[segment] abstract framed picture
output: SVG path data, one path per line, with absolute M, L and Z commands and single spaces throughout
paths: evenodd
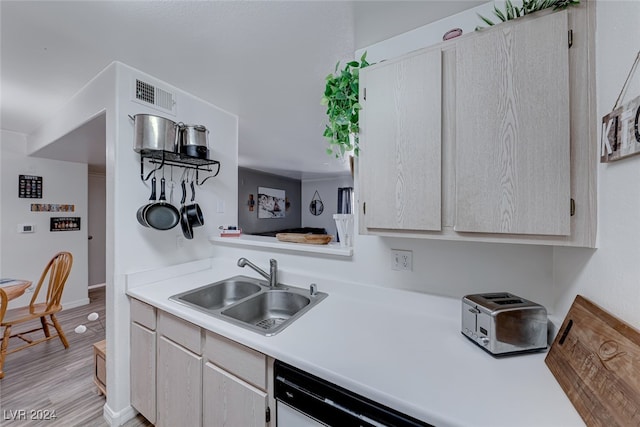
M 266 219 L 271 218 L 282 218 L 286 216 L 285 201 L 285 191 L 283 190 L 264 187 L 258 187 L 258 218 Z

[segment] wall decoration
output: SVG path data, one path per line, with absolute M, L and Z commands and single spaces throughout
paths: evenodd
M 18 198 L 42 198 L 43 191 L 43 179 L 41 176 L 23 175 L 19 175 Z
M 75 212 L 75 205 L 71 204 L 31 204 L 30 210 L 33 212 Z
M 640 96 L 622 105 L 620 103 L 626 92 L 629 83 L 640 61 L 640 51 L 638 54 L 615 104 L 612 112 L 603 117 L 602 122 L 600 148 L 601 156 L 601 163 L 605 163 L 618 160 L 633 155 L 640 153 Z
M 309 207 L 310 211 L 312 215 L 317 216 L 321 215 L 324 209 L 324 206 L 319 194 L 317 190 L 316 190 L 313 197 Z
M 285 207 L 285 191 L 283 190 L 262 187 L 258 187 L 258 218 L 282 218 L 286 215 L 284 207 Z
M 81 218 L 79 217 L 50 217 L 50 231 L 76 231 L 80 230 Z

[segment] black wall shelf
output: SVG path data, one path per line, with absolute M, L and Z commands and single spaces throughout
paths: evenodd
M 182 168 L 195 170 L 195 180 L 197 185 L 201 185 L 209 179 L 217 176 L 220 171 L 221 163 L 216 160 L 197 158 L 174 152 L 158 150 L 143 150 L 140 152 L 141 170 L 141 179 L 146 182 L 153 173 L 162 169 L 165 165 L 181 167 Z M 145 174 L 145 161 L 152 166 L 152 170 Z M 208 175 L 202 181 L 198 181 L 201 173 Z

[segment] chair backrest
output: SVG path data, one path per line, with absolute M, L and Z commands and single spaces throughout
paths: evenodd
M 73 261 L 73 257 L 71 253 L 67 252 L 59 252 L 51 259 L 45 268 L 34 291 L 30 304 L 30 312 L 33 313 L 37 298 L 40 290 L 46 278 L 48 277 L 48 283 L 46 301 L 46 311 L 49 311 L 60 306 L 60 302 L 66 281 L 69 275 Z
M 0 323 L 2 323 L 7 307 L 8 301 L 8 297 L 6 293 L 3 289 L 0 289 Z

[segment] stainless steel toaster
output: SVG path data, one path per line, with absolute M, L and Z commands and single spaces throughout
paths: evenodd
M 544 306 L 506 292 L 465 295 L 462 300 L 462 334 L 490 353 L 496 356 L 545 350 L 547 346 L 547 312 Z

